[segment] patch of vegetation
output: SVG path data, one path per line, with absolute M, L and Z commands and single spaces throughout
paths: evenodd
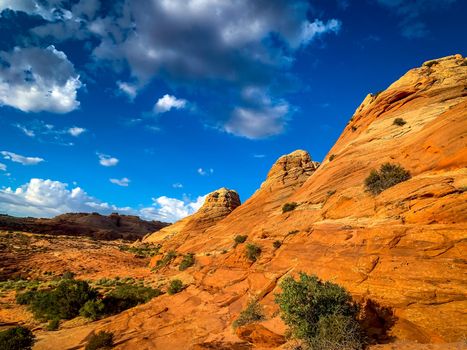
M 288 232 L 288 235 L 292 235 L 296 234 L 300 232 L 299 230 L 292 230 Z
M 74 279 L 75 275 L 73 272 L 69 271 L 65 271 L 62 276 L 62 279 Z
M 131 253 L 133 253 L 136 257 L 145 258 L 152 257 L 158 254 L 159 254 L 159 250 L 161 249 L 161 245 L 157 245 L 149 244 L 146 243 L 138 246 L 129 246 L 123 245 L 119 246 L 119 250 L 124 251 Z
M 273 242 L 273 247 L 276 249 L 280 248 L 282 244 L 279 240 L 277 240 Z
M 164 267 L 168 265 L 177 257 L 177 253 L 173 250 L 170 250 L 168 253 L 163 256 L 163 258 L 158 261 L 157 260 L 156 269 L 158 269 Z
M 88 300 L 81 308 L 79 312 L 80 315 L 89 319 L 93 321 L 97 320 L 104 316 L 106 313 L 106 308 L 104 302 L 100 299 L 96 300 Z
M 357 305 L 353 302 L 350 294 L 342 287 L 331 282 L 323 282 L 315 276 L 311 276 L 304 273 L 300 273 L 298 281 L 289 276 L 281 283 L 282 293 L 276 294 L 275 299 L 281 310 L 281 317 L 290 328 L 291 333 L 294 337 L 303 341 L 311 350 L 333 350 L 337 349 L 354 350 L 361 350 L 364 344 L 361 330 L 356 320 L 358 309 Z
M 366 190 L 370 192 L 374 195 L 378 195 L 379 194 L 386 189 L 391 187 L 401 182 L 408 180 L 411 176 L 409 172 L 401 166 L 396 164 L 386 163 L 382 164 L 379 171 L 373 169 L 370 174 L 365 180 L 365 184 Z
M 104 308 L 104 313 L 107 315 L 116 314 L 140 304 L 145 303 L 162 294 L 162 292 L 158 289 L 154 289 L 150 287 L 135 285 L 122 285 L 118 286 L 103 298 Z M 95 305 L 96 309 L 100 308 L 100 305 Z
M 257 245 L 253 244 L 249 243 L 251 244 L 247 244 L 246 248 L 245 255 L 250 261 L 255 262 L 256 262 L 260 255 L 262 251 L 260 247 Z
M 237 319 L 233 323 L 233 327 L 236 328 L 248 324 L 265 320 L 265 317 L 262 306 L 258 302 L 257 300 L 253 300 L 248 303 L 246 308 L 242 311 Z
M 17 291 L 27 289 L 36 289 L 40 286 L 42 282 L 37 280 L 6 280 L 8 281 L 4 281 L 0 282 L 0 292 L 15 290 Z
M 182 291 L 183 290 L 185 286 L 184 286 L 182 281 L 178 279 L 175 279 L 171 281 L 169 286 L 167 290 L 167 292 L 169 295 L 173 295 L 178 293 Z
M 237 246 L 237 244 L 241 244 L 243 243 L 247 240 L 248 236 L 246 235 L 237 235 L 236 237 L 235 235 L 234 241 Z
M 336 193 L 336 190 L 331 190 L 327 191 L 327 196 L 330 197 Z
M 112 332 L 101 331 L 96 334 L 93 334 L 89 339 L 85 348 L 85 350 L 98 350 L 111 349 L 114 345 L 114 336 Z
M 190 267 L 194 265 L 195 261 L 194 255 L 193 253 L 189 253 L 185 255 L 184 255 L 183 259 L 180 264 L 179 266 L 179 270 L 182 271 L 183 271 Z
M 24 327 L 19 326 L 17 327 L 11 328 L 0 332 L 0 349 L 5 350 L 31 350 L 35 341 L 35 337 L 32 332 L 28 329 Z
M 295 210 L 298 205 L 296 202 L 292 202 L 288 203 L 285 203 L 282 207 L 282 213 L 283 213 Z
M 402 126 L 406 124 L 407 122 L 402 118 L 395 118 L 393 122 L 393 125 Z
M 333 161 L 336 157 L 336 155 L 335 154 L 331 154 L 329 157 L 329 161 Z
M 54 331 L 59 329 L 60 320 L 58 319 L 53 319 L 48 322 L 46 329 L 50 331 Z
M 32 295 L 25 297 L 21 301 L 27 302 L 36 319 L 40 320 L 69 319 L 76 317 L 79 313 L 80 309 L 84 306 L 87 301 L 96 299 L 98 292 L 89 286 L 88 282 L 70 279 L 62 280 L 56 288 L 52 290 L 43 290 L 37 291 Z

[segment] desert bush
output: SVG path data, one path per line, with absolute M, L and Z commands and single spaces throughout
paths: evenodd
M 31 290 L 21 293 L 17 293 L 15 299 L 16 299 L 16 303 L 20 305 L 29 305 L 32 301 L 34 298 L 36 294 L 36 291 Z
M 291 211 L 293 211 L 299 205 L 295 202 L 291 202 L 289 203 L 285 203 L 282 207 L 282 211 L 283 213 Z
M 98 295 L 97 291 L 90 287 L 88 282 L 69 279 L 61 281 L 55 289 L 38 291 L 31 297 L 29 305 L 36 319 L 42 320 L 63 319 L 70 319 L 77 316 L 80 310 L 88 300 L 94 300 Z
M 277 249 L 281 247 L 282 243 L 278 240 L 277 240 L 273 242 L 273 247 Z
M 110 332 L 101 331 L 96 334 L 93 334 L 89 339 L 85 348 L 85 350 L 98 350 L 111 349 L 114 345 L 113 334 L 114 333 Z
M 81 308 L 79 312 L 80 315 L 94 321 L 104 316 L 106 311 L 105 305 L 103 301 L 99 299 L 97 300 L 88 300 Z
M 236 245 L 239 244 L 244 243 L 247 239 L 248 236 L 246 235 L 237 235 L 236 237 L 235 235 L 234 241 Z
M 363 348 L 364 342 L 360 326 L 356 320 L 352 317 L 335 314 L 323 316 L 318 321 L 316 336 L 311 341 L 311 350 L 359 350 Z
M 407 122 L 402 118 L 395 118 L 393 122 L 393 125 L 402 126 L 406 124 Z
M 264 320 L 265 316 L 262 307 L 256 300 L 251 300 L 248 304 L 246 308 L 242 311 L 237 319 L 233 323 L 233 327 L 236 328 L 248 324 Z
M 62 276 L 62 279 L 74 279 L 75 275 L 73 272 L 69 271 L 65 271 Z
M 189 253 L 185 255 L 184 256 L 179 266 L 179 270 L 182 271 L 183 271 L 190 267 L 194 265 L 195 261 L 194 254 L 190 253 Z
M 312 350 L 335 349 L 341 349 L 354 350 L 361 349 L 362 345 L 359 326 L 356 320 L 358 308 L 353 302 L 350 294 L 342 287 L 331 282 L 323 282 L 315 276 L 311 276 L 301 272 L 298 281 L 289 276 L 281 283 L 282 293 L 276 294 L 275 299 L 281 310 L 281 316 L 285 323 L 289 326 L 291 333 L 295 338 L 303 340 Z M 357 339 L 355 347 L 338 347 L 347 339 Z
M 397 164 L 386 163 L 382 164 L 379 171 L 373 169 L 370 174 L 365 180 L 365 184 L 366 190 L 370 192 L 374 195 L 377 195 L 386 189 L 395 185 L 399 183 L 407 180 L 411 177 L 409 172 L 401 166 Z
M 103 302 L 105 307 L 104 310 L 104 314 L 116 314 L 133 307 L 139 304 L 145 303 L 149 301 L 153 298 L 158 296 L 162 294 L 162 293 L 159 289 L 155 289 L 139 285 L 122 285 L 118 286 L 104 297 Z
M 119 246 L 119 250 L 124 251 L 131 253 L 132 253 L 137 257 L 144 258 L 148 257 L 152 257 L 158 254 L 161 247 L 161 245 L 145 244 L 143 244 L 139 246 L 129 246 L 123 245 Z
M 254 244 L 247 244 L 245 254 L 248 259 L 253 262 L 254 262 L 257 260 L 261 253 L 261 248 L 258 246 Z
M 164 267 L 168 265 L 177 257 L 177 253 L 173 250 L 171 250 L 166 254 L 165 254 L 161 260 L 157 261 L 156 268 L 160 268 Z
M 168 294 L 171 295 L 178 293 L 184 289 L 184 286 L 182 281 L 178 279 L 176 279 L 171 281 L 167 291 Z
M 331 161 L 335 159 L 336 155 L 335 154 L 331 154 L 329 158 L 329 161 Z
M 54 331 L 59 329 L 60 320 L 57 318 L 55 319 L 53 319 L 48 322 L 46 329 L 50 331 Z
M 288 235 L 292 235 L 296 234 L 300 232 L 299 230 L 292 230 L 288 232 Z
M 35 341 L 35 337 L 32 332 L 28 329 L 24 327 L 19 326 L 17 327 L 11 328 L 0 332 L 0 349 L 5 350 L 31 350 Z

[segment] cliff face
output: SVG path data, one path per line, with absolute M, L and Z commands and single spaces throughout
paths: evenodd
M 231 324 L 252 297 L 259 298 L 269 319 L 255 329 L 256 333 L 283 335 L 286 329 L 277 315 L 277 307 L 273 300 L 280 280 L 285 275 L 303 271 L 343 285 L 363 304 L 368 315 L 367 327 L 375 337 L 393 336 L 399 339 L 421 343 L 458 341 L 467 331 L 464 312 L 467 308 L 467 291 L 465 285 L 465 258 L 467 232 L 467 61 L 459 55 L 428 62 L 410 71 L 380 94 L 367 96 L 321 165 L 312 162 L 305 151 L 297 151 L 278 159 L 261 187 L 249 200 L 224 217 L 203 227 L 202 211 L 165 229 L 183 226 L 176 234 L 163 236 L 162 251 L 176 248 L 178 253 L 193 252 L 196 258 L 195 266 L 181 273 L 175 264 L 159 272 L 161 280 L 180 278 L 190 286 L 175 296 L 164 295 L 135 309 L 75 330 L 61 330 L 37 345 L 37 349 L 48 349 L 71 334 L 78 336 L 67 345 L 78 345 L 90 331 L 104 329 L 114 331 L 122 349 L 144 348 L 199 349 L 247 349 L 251 346 L 232 332 Z M 411 172 L 411 178 L 375 196 L 364 190 L 364 179 L 384 162 L 398 163 Z M 248 235 L 248 241 L 259 245 L 263 251 L 255 263 L 246 260 L 244 244 L 235 245 L 233 239 L 238 234 Z M 283 213 L 282 205 L 289 202 L 297 202 L 297 209 Z M 267 345 L 256 343 L 261 348 L 279 348 L 283 338 Z M 187 230 L 188 225 L 202 225 L 203 230 Z M 406 124 L 394 125 L 395 118 L 402 118 Z M 283 244 L 277 249 L 272 246 L 276 239 Z
M 4 215 L 0 215 L 0 230 L 13 230 L 41 234 L 80 236 L 87 236 L 105 240 L 121 239 L 132 240 L 140 239 L 149 232 L 153 232 L 162 228 L 169 224 L 157 221 L 145 221 L 136 216 L 112 214 L 107 216 L 94 213 L 67 213 L 55 217 L 51 219 L 37 218 L 21 218 Z

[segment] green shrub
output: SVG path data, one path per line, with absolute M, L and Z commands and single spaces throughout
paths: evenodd
M 288 235 L 292 235 L 296 234 L 300 232 L 299 230 L 291 230 L 293 231 L 289 231 L 288 234 Z
M 146 244 L 142 244 L 139 246 L 129 246 L 123 245 L 119 246 L 119 250 L 121 251 L 125 251 L 131 253 L 132 253 L 137 257 L 144 258 L 148 257 L 152 257 L 158 254 L 161 247 L 161 245 Z
M 277 240 L 273 242 L 273 247 L 277 249 L 281 247 L 282 243 L 278 240 Z
M 364 341 L 360 327 L 357 321 L 352 317 L 335 314 L 330 314 L 332 315 L 323 316 L 319 319 L 318 323 L 316 336 L 311 341 L 311 349 L 315 350 L 359 350 L 363 349 Z
M 35 296 L 37 292 L 35 291 L 30 290 L 22 293 L 17 293 L 15 299 L 16 299 L 16 303 L 20 305 L 28 305 L 31 303 Z
M 370 174 L 365 180 L 365 184 L 366 190 L 370 192 L 374 195 L 377 195 L 386 189 L 395 185 L 399 183 L 407 180 L 411 177 L 409 172 L 399 165 L 390 163 L 382 164 L 379 171 L 373 169 Z
M 96 334 L 93 334 L 89 339 L 85 348 L 85 350 L 98 350 L 111 349 L 114 345 L 113 334 L 114 333 L 110 332 L 101 331 Z
M 49 321 L 47 326 L 46 329 L 50 331 L 54 331 L 59 329 L 60 320 L 58 319 L 53 319 Z
M 35 341 L 35 337 L 32 332 L 28 329 L 24 327 L 19 326 L 17 327 L 11 328 L 0 332 L 0 349 L 5 350 L 31 350 Z
M 164 267 L 168 265 L 177 257 L 177 253 L 173 250 L 172 250 L 165 254 L 161 260 L 157 261 L 156 267 L 157 269 L 160 268 Z
M 247 239 L 248 236 L 246 235 L 237 235 L 236 237 L 235 235 L 234 241 L 236 245 L 239 244 L 244 243 Z
M 395 118 L 393 122 L 393 125 L 402 126 L 406 124 L 407 122 L 402 118 Z
M 255 300 L 251 300 L 248 304 L 246 308 L 241 312 L 238 318 L 234 321 L 233 326 L 235 328 L 248 324 L 264 320 L 265 316 L 262 308 L 260 304 Z
M 108 294 L 104 297 L 103 302 L 105 307 L 104 312 L 106 314 L 116 314 L 133 307 L 139 304 L 145 303 L 149 301 L 153 298 L 158 296 L 162 294 L 162 293 L 159 289 L 155 289 L 139 285 L 121 285 L 118 286 Z
M 75 317 L 78 315 L 81 308 L 88 300 L 92 300 L 96 298 L 98 294 L 96 290 L 92 289 L 87 282 L 69 279 L 66 279 L 61 281 L 57 287 L 53 290 L 37 291 L 30 301 L 30 307 L 35 317 L 40 320 L 65 319 L 70 319 Z
M 353 302 L 351 296 L 345 289 L 334 283 L 321 281 L 315 276 L 311 276 L 301 272 L 298 281 L 289 276 L 281 283 L 282 293 L 276 295 L 275 301 L 280 307 L 282 320 L 288 325 L 293 336 L 303 341 L 313 349 L 360 349 L 362 345 L 352 348 L 341 348 L 338 343 L 344 338 L 354 338 L 361 333 L 355 320 L 359 308 Z M 336 334 L 340 331 L 347 332 L 333 338 L 332 333 Z M 319 346 L 328 342 L 333 343 L 325 348 Z M 333 329 L 326 328 L 331 326 Z
M 190 267 L 194 265 L 195 261 L 194 254 L 190 253 L 189 253 L 185 255 L 179 266 L 179 270 L 182 271 L 183 271 Z
M 99 299 L 97 300 L 88 300 L 81 308 L 79 312 L 80 315 L 94 321 L 104 316 L 106 311 L 105 305 L 103 301 Z
M 329 161 L 333 161 L 335 159 L 336 155 L 335 154 L 331 154 L 329 158 Z
M 291 202 L 289 203 L 285 203 L 282 207 L 282 211 L 283 213 L 291 211 L 293 211 L 299 205 L 295 202 Z
M 261 253 L 262 252 L 260 247 L 254 244 L 247 244 L 245 254 L 248 259 L 253 262 L 254 262 L 257 260 Z
M 65 271 L 62 276 L 62 279 L 74 279 L 75 275 L 73 272 L 69 271 Z
M 184 286 L 182 281 L 178 279 L 176 279 L 171 281 L 169 286 L 167 292 L 169 295 L 173 295 L 177 293 L 178 293 L 184 289 Z

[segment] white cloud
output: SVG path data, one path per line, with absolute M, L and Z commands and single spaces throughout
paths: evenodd
M 141 209 L 140 212 L 143 216 L 149 219 L 172 222 L 174 222 L 194 213 L 202 206 L 205 200 L 206 196 L 200 196 L 194 201 L 183 201 L 178 199 L 162 196 L 157 198 L 153 198 L 153 206 L 151 207 Z
M 332 19 L 325 23 L 318 19 L 313 22 L 304 22 L 302 25 L 302 31 L 300 40 L 302 45 L 307 45 L 311 41 L 317 36 L 322 35 L 326 33 L 332 32 L 337 33 L 340 31 L 341 26 L 341 22 L 335 19 Z
M 244 88 L 243 95 L 246 106 L 239 106 L 235 108 L 230 119 L 223 125 L 223 129 L 227 132 L 235 135 L 252 139 L 259 139 L 279 134 L 284 131 L 287 119 L 291 112 L 289 104 L 284 99 L 274 100 L 269 97 L 268 93 L 258 88 L 252 87 Z
M 115 179 L 113 178 L 109 179 L 110 182 L 119 186 L 126 187 L 129 185 L 130 181 L 128 178 L 125 177 L 121 179 Z
M 0 164 L 0 171 L 6 171 L 7 170 L 7 166 L 5 164 L 1 163 Z
M 48 0 L 48 2 L 39 2 L 36 0 L 0 0 L 0 12 L 6 9 L 25 12 L 29 14 L 38 15 L 47 20 L 52 20 L 57 19 L 64 18 L 66 15 L 65 11 L 61 11 L 55 7 L 63 1 L 59 0 Z
M 172 109 L 182 109 L 186 107 L 187 103 L 187 101 L 183 99 L 179 99 L 174 96 L 166 94 L 161 98 L 159 98 L 154 107 L 154 112 L 157 113 L 164 113 L 169 111 Z
M 137 215 L 147 220 L 157 220 L 173 222 L 181 219 L 196 212 L 203 204 L 206 196 L 200 196 L 194 201 L 187 199 L 181 200 L 164 196 L 153 198 L 153 202 L 151 206 L 138 209 L 128 207 L 119 207 L 115 205 L 104 202 L 89 195 L 80 187 L 69 188 L 68 184 L 58 181 L 47 179 L 32 178 L 29 182 L 15 189 L 8 188 L 0 189 L 0 212 L 18 216 L 50 217 L 69 212 L 92 212 L 96 211 L 102 214 L 109 214 L 113 212 L 118 212 L 124 214 Z
M 73 136 L 76 137 L 77 137 L 86 131 L 86 129 L 85 128 L 77 127 L 76 126 L 68 129 L 68 133 Z
M 118 81 L 117 84 L 119 89 L 123 92 L 132 100 L 136 97 L 137 93 L 137 87 L 134 85 L 129 84 L 129 83 Z
M 1 151 L 0 153 L 3 155 L 4 159 L 11 160 L 11 161 L 19 163 L 23 165 L 35 165 L 43 161 L 44 161 L 44 159 L 37 157 L 30 157 L 24 156 L 11 152 L 5 151 Z
M 102 166 L 109 167 L 118 165 L 119 159 L 116 158 L 109 155 L 98 153 L 99 162 Z
M 198 168 L 197 171 L 199 175 L 203 176 L 207 176 L 211 174 L 213 174 L 214 170 L 211 168 L 208 169 Z
M 179 189 L 183 188 L 183 184 L 179 183 L 175 183 L 171 185 L 173 186 L 171 187 Z
M 53 45 L 45 49 L 37 48 L 16 48 L 11 52 L 0 52 L 0 59 L 7 63 L 0 66 L 0 104 L 7 105 L 19 109 L 24 112 L 37 112 L 44 111 L 56 113 L 67 113 L 78 108 L 80 103 L 77 99 L 77 91 L 82 85 L 77 74 L 75 73 L 73 65 L 67 58 L 64 52 L 56 50 Z
M 19 129 L 26 135 L 30 137 L 34 137 L 36 136 L 34 130 L 29 129 L 26 127 L 22 125 L 18 124 L 14 125 Z

